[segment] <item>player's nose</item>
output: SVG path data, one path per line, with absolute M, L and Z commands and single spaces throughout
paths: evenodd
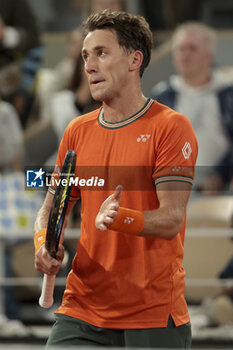
M 98 68 L 98 66 L 97 61 L 95 57 L 91 57 L 91 55 L 88 60 L 85 63 L 85 71 L 89 74 L 91 74 L 93 72 L 97 72 Z

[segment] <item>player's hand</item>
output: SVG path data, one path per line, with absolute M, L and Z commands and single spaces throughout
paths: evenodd
M 106 199 L 102 204 L 98 213 L 96 217 L 95 224 L 96 228 L 102 231 L 107 230 L 108 226 L 112 224 L 116 217 L 118 213 L 119 206 L 121 195 L 122 189 L 122 185 L 121 187 L 120 185 L 116 187 L 115 192 Z
M 56 258 L 51 257 L 48 251 L 45 246 L 46 245 L 42 245 L 38 251 L 35 256 L 35 266 L 36 270 L 48 275 L 55 275 L 59 272 L 64 256 L 64 246 L 60 244 L 58 248 L 58 250 L 56 254 Z

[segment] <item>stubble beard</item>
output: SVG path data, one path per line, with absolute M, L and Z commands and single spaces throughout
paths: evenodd
M 101 89 L 96 91 L 91 92 L 91 94 L 94 100 L 99 102 L 103 102 L 108 100 L 111 99 L 111 94 L 112 96 L 110 89 L 106 88 L 105 89 Z

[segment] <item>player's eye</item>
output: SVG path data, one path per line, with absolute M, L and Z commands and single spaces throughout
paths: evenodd
M 98 53 L 99 56 L 104 56 L 106 54 L 104 50 L 99 50 Z
M 87 61 L 89 56 L 85 53 L 83 53 L 82 56 L 84 62 L 86 62 Z

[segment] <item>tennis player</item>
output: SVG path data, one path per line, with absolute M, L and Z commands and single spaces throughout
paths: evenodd
M 46 346 L 90 345 L 97 346 L 168 348 L 189 348 L 191 344 L 191 329 L 189 315 L 184 295 L 185 281 L 185 272 L 182 263 L 184 252 L 185 220 L 186 208 L 192 186 L 194 167 L 197 155 L 197 142 L 190 122 L 186 116 L 143 96 L 140 79 L 150 60 L 152 44 L 152 34 L 144 18 L 121 12 L 104 12 L 89 16 L 85 23 L 86 34 L 83 45 L 82 53 L 91 92 L 94 99 L 103 103 L 101 108 L 73 120 L 66 129 L 59 148 L 56 165 L 60 168 L 68 149 L 74 149 L 77 153 L 77 169 L 93 166 L 105 169 L 107 188 L 84 189 L 80 186 L 73 186 L 69 208 L 81 197 L 82 201 L 81 220 L 81 235 L 66 286 L 61 306 L 55 312 L 56 320 Z M 39 242 L 35 239 L 36 250 L 35 265 L 37 270 L 47 274 L 56 274 L 59 270 L 65 249 L 60 245 L 56 260 L 50 257 L 44 245 L 44 238 Z M 35 223 L 36 237 L 46 228 L 54 190 L 51 186 Z

